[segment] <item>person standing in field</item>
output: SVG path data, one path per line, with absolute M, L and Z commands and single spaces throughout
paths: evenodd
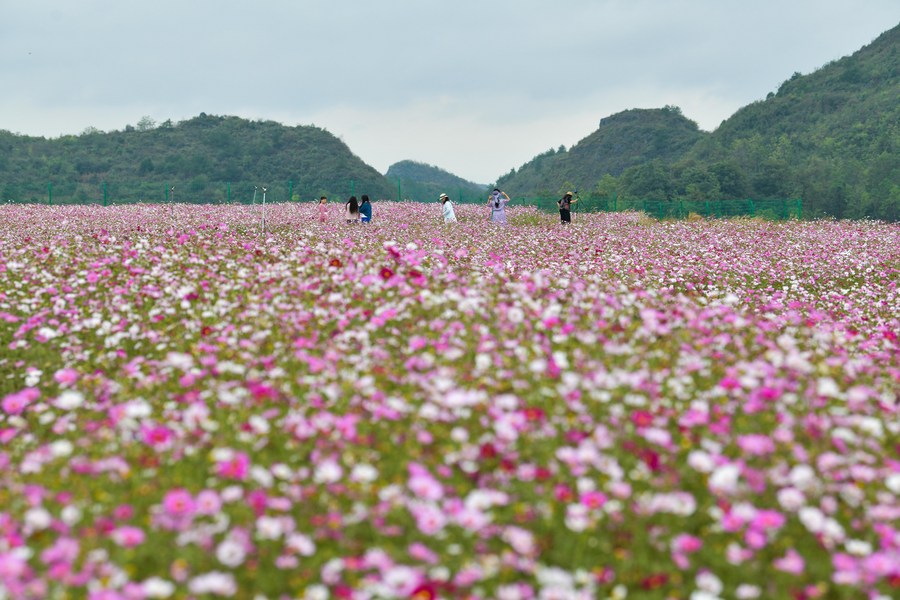
M 442 213 L 445 223 L 457 222 L 454 209 L 452 203 L 449 198 L 445 193 L 442 193 L 439 198 L 442 204 Z
M 319 222 L 323 223 L 327 221 L 327 197 L 324 195 L 320 197 L 319 202 L 317 206 L 318 210 L 318 218 Z
M 496 223 L 507 224 L 505 209 L 510 199 L 508 195 L 497 188 L 494 189 L 490 195 L 488 201 L 491 211 L 491 221 Z
M 358 223 L 360 218 L 359 211 L 359 207 L 357 199 L 355 196 L 351 196 L 345 206 L 345 217 L 347 223 Z
M 571 205 L 577 202 L 577 198 L 573 199 L 573 192 L 566 192 L 564 196 L 558 200 L 559 211 L 561 223 L 571 223 Z
M 372 213 L 372 207 L 368 195 L 364 194 L 361 197 L 361 202 L 359 208 L 360 219 L 362 223 L 368 223 L 371 221 Z

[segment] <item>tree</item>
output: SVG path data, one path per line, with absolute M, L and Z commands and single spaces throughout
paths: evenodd
M 156 124 L 155 120 L 148 116 L 143 116 L 138 122 L 136 126 L 138 131 L 149 131 L 155 128 Z

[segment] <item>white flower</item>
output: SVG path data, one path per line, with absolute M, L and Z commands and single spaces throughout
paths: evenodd
M 326 586 L 318 584 L 314 584 L 306 588 L 303 598 L 305 600 L 328 600 L 329 596 L 329 592 Z
M 189 581 L 188 586 L 189 590 L 195 594 L 209 594 L 223 596 L 233 596 L 237 591 L 237 587 L 233 575 L 215 571 L 195 577 Z
M 272 486 L 275 480 L 269 470 L 264 467 L 255 464 L 250 470 L 250 477 L 263 488 L 268 488 Z
M 243 545 L 232 539 L 226 539 L 217 546 L 216 551 L 216 558 L 225 566 L 233 568 L 242 564 L 246 557 L 246 552 Z
M 687 461 L 688 465 L 695 470 L 702 473 L 711 473 L 715 467 L 715 463 L 710 454 L 701 450 L 693 450 L 688 454 Z
M 55 457 L 63 457 L 71 455 L 73 451 L 73 444 L 68 440 L 63 439 L 61 440 L 56 440 L 50 444 L 50 448 L 51 454 Z
M 790 487 L 781 489 L 777 493 L 777 499 L 782 508 L 787 511 L 794 512 L 800 509 L 805 503 L 805 498 L 802 492 L 801 492 L 795 488 Z
M 860 540 L 849 540 L 845 543 L 845 547 L 848 553 L 857 556 L 869 556 L 872 552 L 872 546 L 870 543 Z
M 698 574 L 695 579 L 698 589 L 716 596 L 722 592 L 723 586 L 722 581 L 714 574 L 708 571 L 705 571 Z
M 367 464 L 357 464 L 352 469 L 349 478 L 350 476 L 351 481 L 362 483 L 370 483 L 376 479 L 377 479 L 378 473 L 376 468 Z
M 43 530 L 50 526 L 52 521 L 52 517 L 48 511 L 42 507 L 34 507 L 27 511 L 24 516 L 24 522 L 27 528 L 32 531 Z
M 741 600 L 752 600 L 761 596 L 761 589 L 755 585 L 745 584 L 741 584 L 736 588 L 735 597 Z
M 174 593 L 175 589 L 174 584 L 166 580 L 156 577 L 151 577 L 143 582 L 142 587 L 143 593 L 149 598 L 158 598 L 162 599 L 170 597 Z
M 572 531 L 577 532 L 585 531 L 589 524 L 589 511 L 586 506 L 579 504 L 570 504 L 566 509 L 565 523 L 566 527 Z
M 790 473 L 789 478 L 792 484 L 800 490 L 807 490 L 814 486 L 817 480 L 814 470 L 809 465 L 803 464 L 794 466 Z
M 166 357 L 166 363 L 169 365 L 184 371 L 188 371 L 193 365 L 193 359 L 189 354 L 177 352 L 169 352 Z
M 825 517 L 820 509 L 813 507 L 804 507 L 799 510 L 798 515 L 801 522 L 812 534 L 822 533 L 825 525 Z
M 58 396 L 55 402 L 54 401 L 55 406 L 63 410 L 73 410 L 81 406 L 84 402 L 84 396 L 79 392 L 72 390 L 67 390 Z
M 885 478 L 885 483 L 886 487 L 893 493 L 896 495 L 900 495 L 900 473 L 893 473 Z
M 303 534 L 295 533 L 290 535 L 289 535 L 286 541 L 286 546 L 302 556 L 311 556 L 315 553 L 316 549 L 315 543 L 307 536 Z
M 265 516 L 262 516 L 257 519 L 256 526 L 256 531 L 258 539 L 271 540 L 275 540 L 279 538 L 283 535 L 284 531 L 281 521 L 277 518 Z
M 316 467 L 314 475 L 314 481 L 318 483 L 334 483 L 340 480 L 343 474 L 343 470 L 339 464 L 333 460 L 325 460 Z
M 740 469 L 737 465 L 731 464 L 727 464 L 718 467 L 714 470 L 709 479 L 709 486 L 713 491 L 722 492 L 729 494 L 734 494 L 737 490 L 740 473 Z
M 74 505 L 68 505 L 63 508 L 60 514 L 61 520 L 68 525 L 71 526 L 81 520 L 82 516 L 82 511 Z

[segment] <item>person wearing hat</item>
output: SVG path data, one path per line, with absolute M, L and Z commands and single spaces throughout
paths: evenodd
M 571 223 L 571 206 L 573 203 L 577 203 L 577 198 L 573 198 L 573 192 L 566 192 L 564 196 L 558 200 L 559 211 L 560 215 L 561 223 Z
M 442 204 L 442 212 L 445 224 L 446 223 L 458 222 L 457 221 L 452 203 L 446 193 L 442 193 L 439 198 Z

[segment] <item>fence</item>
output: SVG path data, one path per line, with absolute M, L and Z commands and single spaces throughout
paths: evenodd
M 0 184 L 0 203 L 89 204 L 114 205 L 138 203 L 244 203 L 261 202 L 265 192 L 267 202 L 313 201 L 321 195 L 321 191 L 304 189 L 289 181 L 265 186 L 247 183 L 198 185 L 193 183 L 146 182 L 123 184 L 92 183 Z M 684 219 L 692 214 L 714 218 L 740 216 L 761 217 L 774 220 L 802 219 L 802 201 L 798 199 L 679 200 L 623 199 L 590 195 L 580 199 L 573 207 L 573 212 L 609 212 L 640 211 L 658 219 Z M 544 212 L 558 211 L 557 198 L 545 197 L 512 197 L 512 205 L 533 206 Z M 479 196 L 458 190 L 456 203 L 487 203 L 487 192 Z M 355 182 L 351 180 L 340 185 L 346 196 L 355 194 Z M 398 182 L 397 201 L 405 201 L 401 187 Z M 416 201 L 437 201 L 436 198 L 415 198 Z
M 721 199 L 699 200 L 625 200 L 614 197 L 610 198 L 587 197 L 572 205 L 574 212 L 607 212 L 640 211 L 658 219 L 682 219 L 694 214 L 705 217 L 715 218 L 741 216 L 760 217 L 775 220 L 802 219 L 802 201 L 798 199 L 766 199 L 760 200 L 748 199 L 726 200 Z M 517 203 L 534 206 L 543 211 L 555 213 L 558 209 L 557 200 L 553 198 L 520 198 L 513 201 Z

